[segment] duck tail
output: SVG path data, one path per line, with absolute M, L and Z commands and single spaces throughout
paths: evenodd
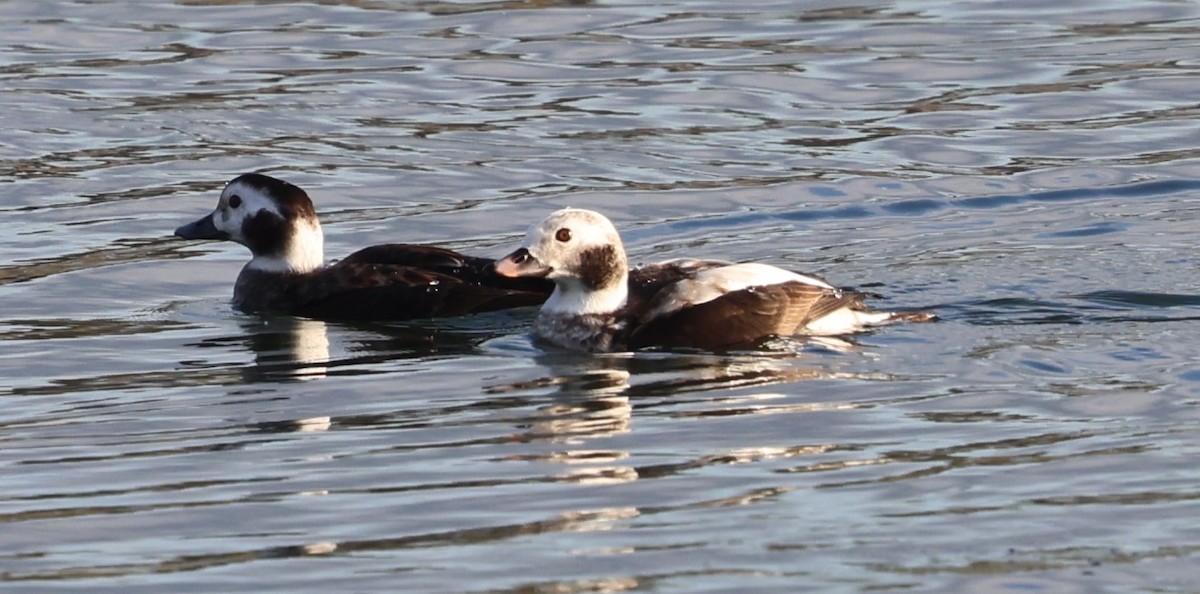
M 938 317 L 931 312 L 917 311 L 903 311 L 901 312 L 889 312 L 888 322 L 900 322 L 921 323 L 937 321 Z

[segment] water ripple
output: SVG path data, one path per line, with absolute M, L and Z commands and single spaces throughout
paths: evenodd
M 1200 410 L 1196 229 L 1200 175 L 1195 93 L 1196 5 L 1156 0 L 1037 5 L 1015 2 L 801 6 L 792 1 L 612 3 L 578 1 L 393 3 L 365 1 L 333 3 L 7 3 L 0 45 L 0 180 L 7 231 L 0 239 L 0 429 L 0 581 L 21 589 L 127 591 L 313 591 L 335 580 L 345 589 L 486 592 L 915 590 L 953 592 L 1194 590 L 1197 426 Z M 877 293 L 879 308 L 934 308 L 940 323 L 892 327 L 838 341 L 777 339 L 736 354 L 657 352 L 587 356 L 543 351 L 528 338 L 533 311 L 433 323 L 350 325 L 237 315 L 227 303 L 245 248 L 170 239 L 171 229 L 209 210 L 226 179 L 260 169 L 308 188 L 321 212 L 329 256 L 391 241 L 438 243 L 494 257 L 512 250 L 528 224 L 562 205 L 597 208 L 613 216 L 635 261 L 685 256 L 773 262 Z

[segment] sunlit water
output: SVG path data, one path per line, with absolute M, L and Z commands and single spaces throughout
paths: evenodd
M 5 3 L 0 21 L 0 217 L 0 590 L 18 592 L 618 592 L 940 591 L 945 592 L 1194 592 L 1200 589 L 1200 291 L 1196 279 L 1200 208 L 1200 7 L 1186 2 L 1035 3 L 1009 1 L 964 3 L 702 2 Z M 174 240 L 170 230 L 209 211 L 226 180 L 258 169 L 308 187 L 323 215 L 330 258 L 376 242 L 432 242 L 493 257 L 511 249 L 527 224 L 563 204 L 601 209 L 619 223 L 635 261 L 698 255 L 781 264 L 881 294 L 883 307 L 933 309 L 941 322 L 889 328 L 842 344 L 779 339 L 762 352 L 583 355 L 543 352 L 528 340 L 532 310 L 434 322 L 350 326 L 235 314 L 227 304 L 244 249 Z

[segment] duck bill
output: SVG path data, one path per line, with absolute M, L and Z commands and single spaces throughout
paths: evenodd
M 216 228 L 213 219 L 213 214 L 210 214 L 194 222 L 181 226 L 175 230 L 174 234 L 184 239 L 195 240 L 203 239 L 208 240 L 228 240 L 230 235 Z
M 541 278 L 546 276 L 551 272 L 551 268 L 543 264 L 530 254 L 526 248 L 520 248 L 507 256 L 497 261 L 494 266 L 495 271 L 498 275 L 511 278 L 526 277 Z

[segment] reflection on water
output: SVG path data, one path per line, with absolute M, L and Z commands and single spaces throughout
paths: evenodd
M 864 6 L 702 2 L 249 3 L 161 1 L 137 5 L 48 1 L 5 4 L 0 57 L 0 180 L 6 233 L 0 235 L 0 583 L 20 591 L 318 591 L 335 579 L 342 589 L 481 592 L 720 591 L 1195 591 L 1200 407 L 1196 219 L 1200 215 L 1195 82 L 1197 6 L 1178 2 L 872 4 Z M 591 356 L 539 351 L 528 338 L 532 310 L 428 323 L 350 325 L 238 315 L 227 305 L 241 247 L 177 243 L 168 234 L 233 175 L 254 169 L 278 174 L 313 190 L 332 254 L 393 241 L 435 243 L 485 256 L 506 254 L 528 224 L 563 205 L 599 209 L 619 223 L 636 262 L 687 256 L 772 262 L 884 295 L 881 308 L 936 310 L 941 322 L 833 340 L 778 340 L 738 353 L 656 352 Z
M 238 325 L 244 330 L 248 345 L 255 355 L 254 366 L 247 368 L 246 382 L 266 381 L 307 380 L 326 377 L 330 361 L 330 346 L 327 327 L 324 321 L 287 317 L 250 318 Z

